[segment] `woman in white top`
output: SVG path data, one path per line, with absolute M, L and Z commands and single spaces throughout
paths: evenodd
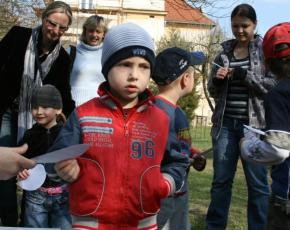
M 101 71 L 101 64 L 102 44 L 104 36 L 107 30 L 107 26 L 104 18 L 97 15 L 93 15 L 86 19 L 83 25 L 83 31 L 80 38 L 80 43 L 76 47 L 76 54 L 71 74 L 70 80 L 72 96 L 77 106 L 93 98 L 98 96 L 97 91 L 100 84 L 102 82 L 105 80 Z

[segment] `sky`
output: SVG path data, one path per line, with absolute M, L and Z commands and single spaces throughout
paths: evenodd
M 286 21 L 290 22 L 290 0 L 245 0 L 244 2 L 249 4 L 253 6 L 256 12 L 258 21 L 257 28 L 257 33 L 263 36 L 270 27 L 280 22 L 284 22 Z M 223 16 L 228 16 L 223 18 L 212 18 L 215 22 L 217 19 L 221 27 L 226 33 L 227 35 L 231 36 L 230 18 L 230 14 L 233 9 L 237 4 L 230 7 L 223 9 L 225 10 L 220 9 L 214 13 Z

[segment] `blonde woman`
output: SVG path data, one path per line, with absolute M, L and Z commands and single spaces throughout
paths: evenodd
M 75 101 L 77 106 L 97 96 L 98 96 L 97 91 L 100 84 L 102 82 L 105 80 L 101 71 L 101 62 L 102 44 L 107 28 L 104 18 L 97 15 L 93 15 L 86 19 L 83 25 L 83 31 L 80 38 L 80 43 L 76 47 L 76 53 L 71 74 L 70 83 L 71 83 L 72 93 L 73 98 Z M 71 50 L 75 47 L 71 47 L 68 51 L 69 53 L 75 51 Z

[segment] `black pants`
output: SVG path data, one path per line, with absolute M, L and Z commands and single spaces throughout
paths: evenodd
M 278 200 L 280 199 L 274 199 L 271 196 L 270 201 L 268 217 L 268 221 L 267 230 L 289 230 L 290 228 L 290 200 L 285 200 L 282 202 Z
M 8 226 L 13 227 L 17 226 L 18 220 L 17 196 L 16 189 L 16 179 L 14 178 L 6 181 L 0 181 L 0 219 L 3 226 Z

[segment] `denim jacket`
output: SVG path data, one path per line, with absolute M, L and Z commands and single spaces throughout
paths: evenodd
M 262 47 L 262 40 L 260 36 L 255 36 L 255 39 L 249 43 L 249 52 L 250 66 L 244 79 L 249 91 L 248 107 L 249 117 L 249 125 L 258 128 L 265 128 L 265 118 L 263 102 L 263 96 L 277 83 L 273 75 L 265 72 L 264 57 Z M 216 73 L 219 67 L 213 65 L 211 71 L 208 83 L 208 89 L 210 96 L 214 98 L 215 104 L 215 109 L 212 118 L 213 127 L 212 128 L 212 137 L 217 139 L 222 126 L 228 89 L 228 78 L 216 81 Z M 223 51 L 215 58 L 215 62 L 220 65 L 225 67 L 229 67 L 229 57 L 238 41 L 234 39 L 223 42 L 222 45 Z

